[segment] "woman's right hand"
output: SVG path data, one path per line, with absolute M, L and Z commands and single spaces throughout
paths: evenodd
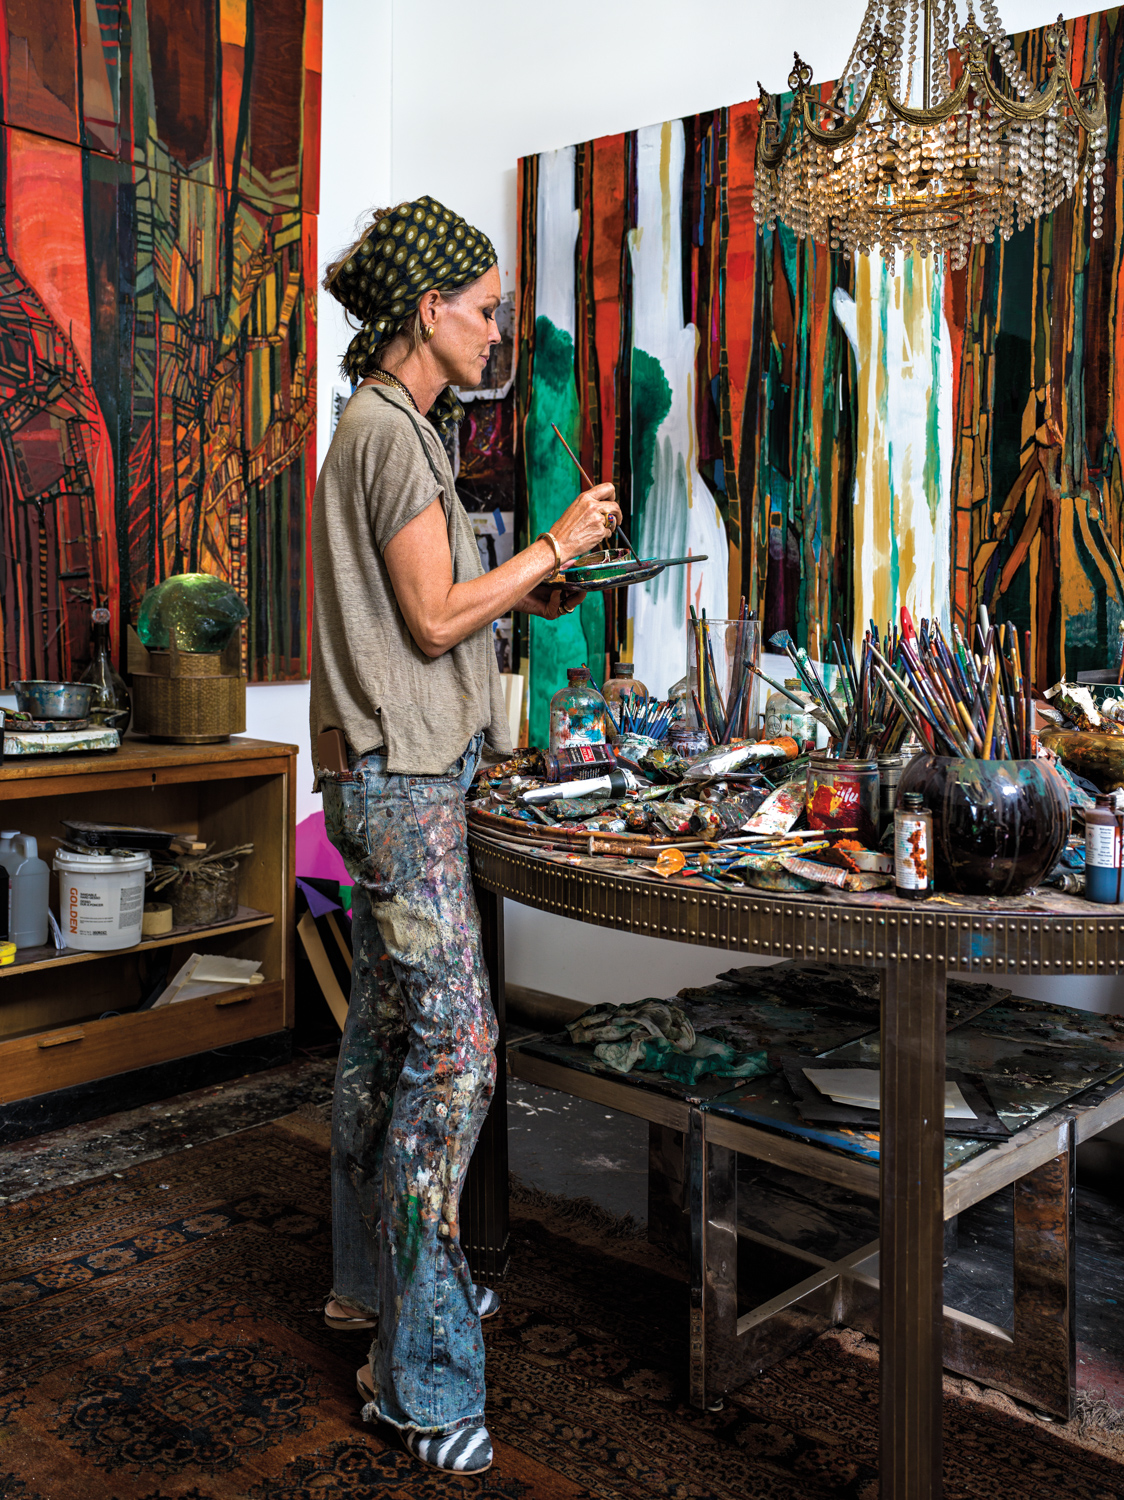
M 621 518 L 621 513 L 615 499 L 615 487 L 610 483 L 602 483 L 582 492 L 550 529 L 558 543 L 564 565 L 592 550 L 609 546 L 612 534 Z

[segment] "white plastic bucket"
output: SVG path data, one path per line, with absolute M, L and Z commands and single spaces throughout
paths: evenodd
M 134 946 L 141 941 L 144 904 L 145 875 L 151 868 L 151 856 L 146 853 L 119 854 L 101 853 L 80 854 L 58 849 L 53 866 L 59 877 L 60 926 L 68 948 L 89 951 L 111 950 Z

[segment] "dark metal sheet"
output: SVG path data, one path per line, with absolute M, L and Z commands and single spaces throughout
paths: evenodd
M 1014 1132 L 1069 1102 L 1089 1088 L 1106 1083 L 1124 1068 L 1124 1019 L 1018 998 L 997 1005 L 947 1037 L 947 1066 L 981 1077 L 1002 1121 Z M 877 1065 L 880 1055 L 879 1035 L 871 1034 L 831 1052 L 832 1060 L 860 1065 Z
M 810 1123 L 849 1125 L 875 1129 L 879 1128 L 880 1114 L 878 1110 L 840 1104 L 825 1095 L 803 1075 L 804 1058 L 782 1060 L 782 1074 L 795 1099 L 799 1117 Z M 965 1102 L 977 1117 L 973 1120 L 945 1118 L 945 1135 L 1005 1140 L 1011 1133 L 1009 1127 L 999 1118 L 980 1080 L 957 1070 L 946 1070 L 946 1080 L 958 1084 Z M 816 1060 L 820 1068 L 850 1068 L 854 1064 L 834 1058 Z

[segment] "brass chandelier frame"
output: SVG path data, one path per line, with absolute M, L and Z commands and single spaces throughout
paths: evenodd
M 812 89 L 812 70 L 796 52 L 787 85 L 794 96 L 782 134 L 779 94 L 772 94 L 759 83 L 762 122 L 756 150 L 757 167 L 775 176 L 793 145 L 798 123 L 816 145 L 836 150 L 855 140 L 878 104 L 906 125 L 924 127 L 942 124 L 970 106 L 972 95 L 983 96 L 1012 124 L 1040 120 L 1060 102 L 1070 111 L 1059 119 L 1058 126 L 1081 134 L 1077 159 L 1078 176 L 1085 171 L 1091 136 L 1107 127 L 1104 86 L 1099 76 L 1075 89 L 1064 64 L 1070 45 L 1062 16 L 1045 31 L 1046 54 L 1043 84 L 1025 101 L 1013 97 L 995 84 L 990 72 L 995 43 L 978 25 L 971 12 L 953 36 L 964 63 L 959 81 L 935 105 L 931 101 L 933 0 L 924 0 L 922 104 L 917 108 L 895 97 L 888 65 L 890 42 L 877 25 L 860 55 L 871 75 L 863 99 L 851 115 L 842 106 L 842 83 L 832 104 L 823 100 Z M 983 199 L 975 184 L 978 170 L 967 164 L 957 176 L 963 183 L 962 190 L 932 196 L 904 195 L 895 201 L 867 201 L 866 212 L 902 223 L 915 215 L 960 217 L 973 200 Z M 884 122 L 871 120 L 869 129 L 876 132 Z M 817 118 L 827 115 L 830 121 L 822 126 Z

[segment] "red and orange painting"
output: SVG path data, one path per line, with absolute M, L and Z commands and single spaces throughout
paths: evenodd
M 148 588 L 174 572 L 206 571 L 228 579 L 248 603 L 247 666 L 255 681 L 307 676 L 308 526 L 315 458 L 315 319 L 321 0 L 0 0 L 0 616 L 4 679 L 72 677 L 89 651 L 91 606 L 109 604 L 120 632 Z

